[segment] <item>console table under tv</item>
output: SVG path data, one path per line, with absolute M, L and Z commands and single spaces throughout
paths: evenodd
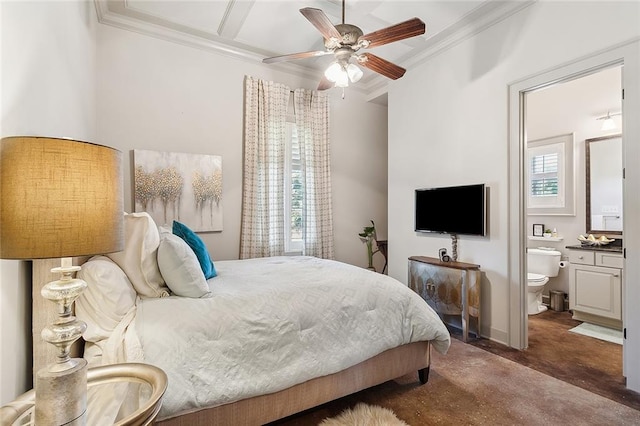
M 409 287 L 417 293 L 440 315 L 444 322 L 462 329 L 462 337 L 464 342 L 468 342 L 469 326 L 470 317 L 475 318 L 475 330 L 472 331 L 476 338 L 480 336 L 480 286 L 481 276 L 480 265 L 453 261 L 445 262 L 435 258 L 420 256 L 411 256 L 409 260 Z M 451 315 L 455 318 L 460 317 L 460 323 L 452 321 Z

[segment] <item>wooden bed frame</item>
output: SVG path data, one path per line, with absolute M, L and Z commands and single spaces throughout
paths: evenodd
M 428 380 L 431 346 L 430 342 L 416 342 L 391 349 L 344 370 L 327 376 L 319 377 L 277 392 L 258 396 L 223 405 L 180 414 L 176 416 L 158 420 L 157 424 L 165 426 L 207 426 L 213 424 L 259 425 L 274 421 L 339 398 L 408 374 L 418 372 L 419 381 L 424 384 Z M 33 366 L 35 372 L 55 359 L 54 347 L 43 341 L 40 335 L 42 329 L 57 317 L 55 305 L 42 297 L 40 293 L 42 286 L 58 277 L 51 273 L 50 269 L 59 265 L 59 260 L 34 260 L 33 264 L 32 287 L 33 299 Z M 75 344 L 72 352 L 74 357 L 81 356 L 82 350 L 82 342 Z M 87 258 L 74 258 L 74 264 L 81 265 Z

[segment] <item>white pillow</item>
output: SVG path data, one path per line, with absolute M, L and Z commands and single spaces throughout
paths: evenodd
M 81 269 L 76 276 L 88 283 L 88 287 L 76 300 L 75 308 L 76 316 L 87 323 L 87 329 L 83 335 L 84 341 L 96 343 L 108 338 L 127 312 L 135 306 L 137 295 L 125 273 L 115 263 L 105 256 L 95 256 L 83 264 Z
M 194 252 L 188 244 L 178 236 L 166 231 L 161 227 L 161 239 L 157 255 L 158 265 L 161 273 L 167 285 L 175 295 L 179 296 L 195 298 L 202 298 L 211 296 L 210 290 L 198 260 Z
M 158 267 L 157 260 L 157 251 L 160 240 L 158 229 L 150 215 L 146 212 L 125 214 L 124 218 L 125 232 L 125 247 L 123 251 L 106 255 L 112 260 L 125 272 L 138 294 L 145 297 L 163 297 L 168 296 L 168 291 Z

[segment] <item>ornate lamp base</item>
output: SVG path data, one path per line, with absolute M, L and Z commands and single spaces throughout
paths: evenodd
M 70 258 L 63 258 L 59 268 L 52 268 L 52 272 L 61 274 L 60 280 L 50 282 L 42 288 L 42 296 L 58 304 L 58 317 L 54 323 L 46 327 L 42 332 L 43 339 L 57 348 L 57 361 L 37 371 L 35 387 L 35 421 L 37 426 L 80 425 L 86 425 L 87 389 L 87 361 L 80 358 L 70 358 L 70 348 L 77 339 L 81 337 L 86 329 L 86 324 L 72 316 L 72 306 L 75 300 L 87 286 L 86 282 L 72 277 L 73 273 L 79 271 L 80 267 L 72 265 Z
M 35 425 L 86 425 L 87 391 L 87 360 L 76 358 L 70 360 L 74 362 L 76 366 L 63 371 L 51 371 L 49 365 L 37 372 L 35 386 L 36 398 L 35 409 Z

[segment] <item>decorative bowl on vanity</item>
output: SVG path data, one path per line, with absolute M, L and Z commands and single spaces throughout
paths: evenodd
M 596 237 L 592 234 L 590 234 L 586 237 L 581 234 L 578 238 L 582 245 L 589 246 L 604 246 L 616 240 L 614 239 L 610 239 L 603 235 L 599 237 Z

